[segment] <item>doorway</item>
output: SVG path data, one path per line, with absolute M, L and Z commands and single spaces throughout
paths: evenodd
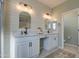
M 63 13 L 63 20 L 62 18 L 63 22 L 62 20 L 63 25 L 62 23 L 63 27 L 63 39 L 64 43 L 63 41 L 64 45 L 63 43 L 64 46 L 64 49 L 68 50 L 72 52 L 77 53 L 78 51 L 78 43 L 79 45 L 78 40 L 79 42 L 78 37 L 78 30 L 79 26 L 78 13 L 78 9 L 73 9 L 75 10 L 66 11 L 68 12 Z

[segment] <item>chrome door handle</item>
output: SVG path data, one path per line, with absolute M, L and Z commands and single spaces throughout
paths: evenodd
M 78 30 L 79 32 L 79 29 Z

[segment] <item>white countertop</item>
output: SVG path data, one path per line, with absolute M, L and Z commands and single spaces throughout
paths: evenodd
M 42 33 L 38 34 L 36 33 L 32 33 L 24 35 L 19 34 L 15 34 L 14 37 L 18 38 L 25 37 L 30 37 L 35 36 L 39 36 L 40 38 L 45 37 L 48 35 L 57 35 L 58 33 L 59 32 L 55 32 L 51 33 Z

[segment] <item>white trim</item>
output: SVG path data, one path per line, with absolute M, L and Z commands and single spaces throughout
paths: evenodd
M 1 12 L 2 10 L 1 15 L 1 56 L 3 59 L 4 55 L 4 33 L 3 22 L 3 9 L 2 11 L 3 7 L 2 2 L 1 3 Z
M 15 39 L 13 35 L 12 36 L 12 32 L 10 32 L 10 58 L 15 58 Z
M 62 16 L 65 16 L 63 15 L 70 13 L 68 12 L 78 11 L 79 9 L 79 8 L 75 8 L 77 9 L 73 9 L 62 13 Z
M 61 43 L 59 44 L 59 48 L 62 49 L 64 48 L 64 28 L 63 24 L 64 24 L 63 20 L 63 16 L 61 14 Z
M 79 8 L 78 10 L 78 46 L 79 44 Z
M 65 43 L 65 45 L 74 47 L 78 47 L 78 46 L 73 44 Z
M 63 50 L 64 46 L 64 24 L 63 15 L 62 17 L 62 27 L 61 25 L 62 29 L 62 47 L 61 47 Z

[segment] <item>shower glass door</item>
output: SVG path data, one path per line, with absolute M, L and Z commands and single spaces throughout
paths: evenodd
M 63 17 L 64 23 L 64 39 L 66 44 L 74 45 L 78 45 L 78 11 L 74 10 L 72 11 L 70 11 L 66 13 Z

